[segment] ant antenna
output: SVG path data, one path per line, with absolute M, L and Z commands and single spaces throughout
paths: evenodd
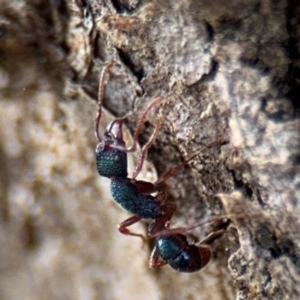
M 186 227 L 170 228 L 170 220 L 165 221 L 164 225 L 164 229 L 160 230 L 158 230 L 162 225 L 161 223 L 160 225 L 160 220 L 156 221 L 156 222 L 148 235 L 150 238 L 154 238 L 160 236 L 165 236 L 177 234 L 185 234 L 189 232 L 198 227 L 200 227 L 213 223 L 217 220 L 224 219 L 229 219 L 232 217 L 240 216 L 238 215 L 230 214 L 228 215 L 224 215 L 212 217 L 208 219 L 188 227 Z
M 95 121 L 95 134 L 99 142 L 101 142 L 101 139 L 99 133 L 99 125 L 101 117 L 103 100 L 104 96 L 105 80 L 106 75 L 112 67 L 114 64 L 114 62 L 112 61 L 106 65 L 102 71 L 99 81 L 98 100 L 98 110 L 97 115 Z

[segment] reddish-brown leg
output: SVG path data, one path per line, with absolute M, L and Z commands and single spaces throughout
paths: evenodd
M 158 190 L 158 191 L 163 188 L 164 183 L 171 177 L 173 176 L 181 169 L 186 165 L 193 159 L 201 153 L 201 151 L 198 151 L 192 155 L 188 158 L 181 164 L 177 166 L 175 166 L 165 172 L 154 184 L 156 186 L 156 190 Z M 224 143 L 223 139 L 222 141 L 215 141 L 205 146 L 205 148 L 207 148 Z
M 175 175 L 186 163 L 173 167 L 164 173 L 154 184 L 154 185 L 158 191 L 159 190 L 164 187 L 164 183 L 171 177 Z
M 135 236 L 139 237 L 144 241 L 146 240 L 145 236 L 144 236 L 141 234 L 132 233 L 131 231 L 126 228 L 140 221 L 142 217 L 134 216 L 127 219 L 118 225 L 118 229 L 122 234 L 127 235 Z
M 184 163 L 178 166 L 173 167 L 166 172 L 154 183 L 147 182 L 140 180 L 135 180 L 134 181 L 135 177 L 133 177 L 132 184 L 133 184 L 138 188 L 141 193 L 149 194 L 162 191 L 164 188 L 164 184 L 168 179 L 176 174 L 183 166 L 183 165 L 187 163 L 188 162 L 184 162 Z M 137 169 L 139 171 L 141 170 L 144 159 L 141 154 L 139 162 L 141 167 L 137 166 L 135 173 L 136 173 Z
M 162 187 L 159 191 L 157 188 L 153 183 L 142 181 L 132 179 L 131 182 L 134 186 L 138 189 L 139 193 L 146 194 L 151 194 L 157 192 L 159 193 L 155 196 L 156 201 L 160 203 L 164 203 L 167 197 L 166 192 Z
M 153 183 L 139 180 L 132 179 L 131 182 L 138 190 L 140 193 L 145 194 L 151 194 L 157 192 L 157 190 L 154 184 Z
M 229 232 L 225 230 L 217 230 L 219 231 L 212 232 L 196 245 L 203 245 L 208 244 L 212 242 L 217 238 L 221 237 L 224 234 Z
M 166 203 L 162 205 L 162 208 L 164 212 L 162 216 L 154 221 L 149 232 L 148 231 L 148 236 L 151 238 L 155 237 L 159 235 L 160 237 L 160 233 L 165 231 L 167 232 L 169 231 L 170 221 L 172 217 L 176 210 L 176 205 L 172 203 Z
M 156 247 L 155 246 L 151 254 L 149 261 L 149 267 L 154 268 L 162 267 L 163 266 L 167 264 L 167 262 L 162 259 L 159 254 L 159 252 L 158 252 Z
M 155 185 L 157 190 L 160 190 L 163 186 L 166 181 L 171 177 L 173 176 L 181 169 L 186 165 L 200 153 L 198 152 L 194 154 L 191 157 L 187 158 L 184 162 L 177 166 L 175 166 L 166 171 L 154 184 Z
M 156 118 L 155 127 L 153 132 L 150 138 L 146 144 L 144 146 L 139 157 L 139 159 L 135 170 L 132 177 L 134 179 L 137 177 L 141 170 L 144 162 L 147 156 L 148 152 L 149 149 L 155 140 L 160 130 L 162 122 L 162 116 L 160 116 Z M 137 141 L 141 126 L 145 121 L 146 116 L 147 115 L 143 114 L 138 124 L 134 137 L 135 142 Z M 146 110 L 147 114 L 153 106 L 155 104 L 160 103 L 161 99 L 162 98 L 155 98 L 153 101 L 154 103 L 151 102 L 147 109 Z
M 153 231 L 152 229 L 150 236 L 153 238 L 159 236 L 163 236 L 177 234 L 185 234 L 198 227 L 212 223 L 222 218 L 228 218 L 228 216 L 217 216 L 219 217 L 214 217 L 210 219 L 194 225 L 189 227 L 184 227 L 174 228 L 170 229 L 168 224 L 167 223 L 168 220 L 166 218 L 166 223 L 164 227 L 162 225 L 161 229 L 157 226 L 158 230 Z M 232 233 L 227 230 L 218 230 L 220 231 L 213 232 L 207 236 L 207 239 L 205 238 L 204 242 L 211 240 L 225 233 Z
M 134 140 L 137 141 L 142 127 L 146 121 L 146 119 L 149 113 L 153 107 L 161 103 L 162 98 L 161 97 L 157 97 L 157 98 L 152 99 L 146 108 L 143 112 L 138 121 L 136 129 L 134 135 Z

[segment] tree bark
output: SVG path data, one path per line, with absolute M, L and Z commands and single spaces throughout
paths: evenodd
M 0 128 L 1 132 L 0 153 L 1 178 L 0 185 L 0 299 L 296 299 L 300 298 L 300 247 L 298 230 L 300 189 L 299 104 L 300 30 L 300 3 L 291 0 L 261 1 L 152 0 L 10 1 L 3 1 L 0 10 Z M 162 96 L 162 104 L 153 112 L 140 137 L 140 143 L 144 144 L 150 136 L 157 117 L 162 116 L 162 128 L 156 141 L 150 150 L 149 157 L 159 176 L 175 165 L 188 161 L 187 166 L 167 182 L 168 201 L 173 201 L 178 207 L 171 226 L 186 227 L 217 216 L 228 215 L 206 226 L 196 227 L 188 238 L 198 242 L 213 230 L 226 229 L 230 232 L 212 243 L 213 257 L 207 267 L 197 273 L 183 274 L 166 267 L 156 270 L 149 269 L 147 263 L 153 244 L 144 245 L 138 239 L 121 235 L 117 230 L 117 224 L 131 216 L 112 203 L 109 188 L 109 180 L 98 176 L 95 165 L 94 119 L 96 114 L 99 73 L 110 60 L 115 62 L 107 78 L 104 105 L 114 116 L 105 111 L 101 120 L 102 133 L 113 118 L 128 115 L 127 124 L 132 133 L 141 112 L 153 97 Z M 148 163 L 141 175 L 142 180 L 156 181 L 156 173 Z M 129 160 L 129 174 L 134 169 L 139 150 Z M 145 232 L 146 226 L 141 223 L 136 231 Z M 132 140 L 126 132 L 128 144 Z

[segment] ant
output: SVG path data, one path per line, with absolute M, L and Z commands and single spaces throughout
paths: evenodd
M 124 209 L 135 215 L 119 224 L 118 229 L 122 234 L 136 236 L 144 239 L 143 235 L 130 232 L 128 227 L 138 222 L 142 219 L 153 219 L 154 221 L 149 228 L 148 237 L 155 238 L 155 246 L 151 255 L 149 263 L 151 267 L 158 267 L 168 264 L 174 269 L 181 272 L 194 272 L 199 270 L 205 266 L 210 260 L 211 256 L 211 249 L 205 244 L 224 234 L 226 230 L 220 230 L 212 233 L 199 243 L 199 246 L 189 244 L 184 234 L 182 234 L 200 225 L 184 229 L 185 228 L 169 229 L 170 221 L 176 209 L 176 205 L 171 203 L 165 203 L 166 197 L 163 184 L 168 179 L 178 172 L 177 171 L 195 156 L 195 154 L 180 165 L 172 168 L 160 177 L 157 182 L 153 183 L 137 180 L 136 179 L 142 168 L 143 163 L 147 156 L 148 151 L 158 134 L 161 124 L 162 116 L 157 117 L 152 135 L 141 151 L 136 168 L 133 174 L 132 178 L 128 178 L 127 165 L 127 153 L 135 151 L 137 147 L 137 141 L 142 127 L 146 120 L 147 116 L 153 107 L 157 106 L 162 100 L 160 97 L 154 98 L 148 105 L 140 117 L 133 138 L 133 142 L 132 146 L 127 148 L 123 138 L 122 128 L 126 117 L 116 119 L 109 124 L 106 129 L 102 139 L 99 134 L 99 125 L 101 117 L 104 94 L 105 82 L 105 77 L 114 64 L 110 62 L 104 68 L 100 77 L 98 103 L 98 112 L 95 121 L 95 134 L 98 140 L 96 148 L 96 160 L 98 173 L 103 176 L 111 179 L 111 193 L 114 200 Z M 157 193 L 156 196 L 152 196 L 153 193 Z M 214 143 L 207 146 L 215 145 Z
M 165 220 L 162 219 L 154 221 L 149 227 L 149 237 L 155 238 L 154 247 L 149 260 L 149 267 L 156 268 L 169 264 L 169 266 L 177 271 L 182 272 L 189 273 L 198 271 L 207 265 L 211 258 L 212 252 L 210 248 L 207 244 L 229 231 L 223 229 L 211 233 L 196 245 L 188 243 L 185 233 L 197 227 L 208 223 L 208 221 L 186 228 L 180 228 L 170 229 L 170 219 L 165 218 Z
M 163 183 L 180 169 L 182 165 L 172 168 L 159 178 L 157 182 L 153 183 L 137 180 L 136 179 L 142 168 L 143 163 L 147 155 L 148 150 L 156 138 L 160 129 L 162 117 L 160 115 L 156 120 L 154 130 L 149 140 L 142 149 L 136 168 L 133 174 L 132 178 L 128 178 L 127 167 L 127 153 L 132 152 L 136 150 L 137 142 L 141 129 L 146 120 L 147 116 L 153 107 L 161 103 L 161 97 L 154 98 L 148 105 L 140 117 L 133 137 L 133 145 L 127 148 L 123 138 L 122 126 L 126 117 L 116 119 L 109 124 L 106 129 L 102 139 L 99 134 L 99 126 L 101 115 L 104 95 L 105 77 L 114 64 L 110 61 L 104 68 L 100 77 L 98 99 L 98 112 L 95 121 L 95 134 L 98 140 L 96 148 L 96 160 L 98 173 L 102 176 L 107 177 L 111 179 L 111 193 L 114 200 L 124 209 L 135 215 L 119 224 L 118 229 L 122 234 L 136 236 L 140 237 L 144 239 L 143 235 L 132 232 L 127 228 L 143 219 L 166 220 L 170 220 L 176 209 L 176 205 L 171 203 L 165 203 L 166 197 L 163 187 Z M 153 192 L 158 194 L 152 197 Z

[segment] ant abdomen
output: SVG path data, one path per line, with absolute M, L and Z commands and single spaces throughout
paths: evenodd
M 193 272 L 198 271 L 204 267 L 210 261 L 211 255 L 211 251 L 209 247 L 198 247 L 194 245 L 189 245 L 174 259 L 169 261 L 169 265 L 174 269 L 181 272 Z
M 181 234 L 175 234 L 173 235 L 157 237 L 155 242 L 156 250 L 162 259 L 165 261 L 174 269 L 181 272 L 193 272 L 198 271 L 204 267 L 210 260 L 211 256 L 211 252 L 210 248 L 206 246 L 202 246 L 190 245 L 187 240 L 185 236 Z

